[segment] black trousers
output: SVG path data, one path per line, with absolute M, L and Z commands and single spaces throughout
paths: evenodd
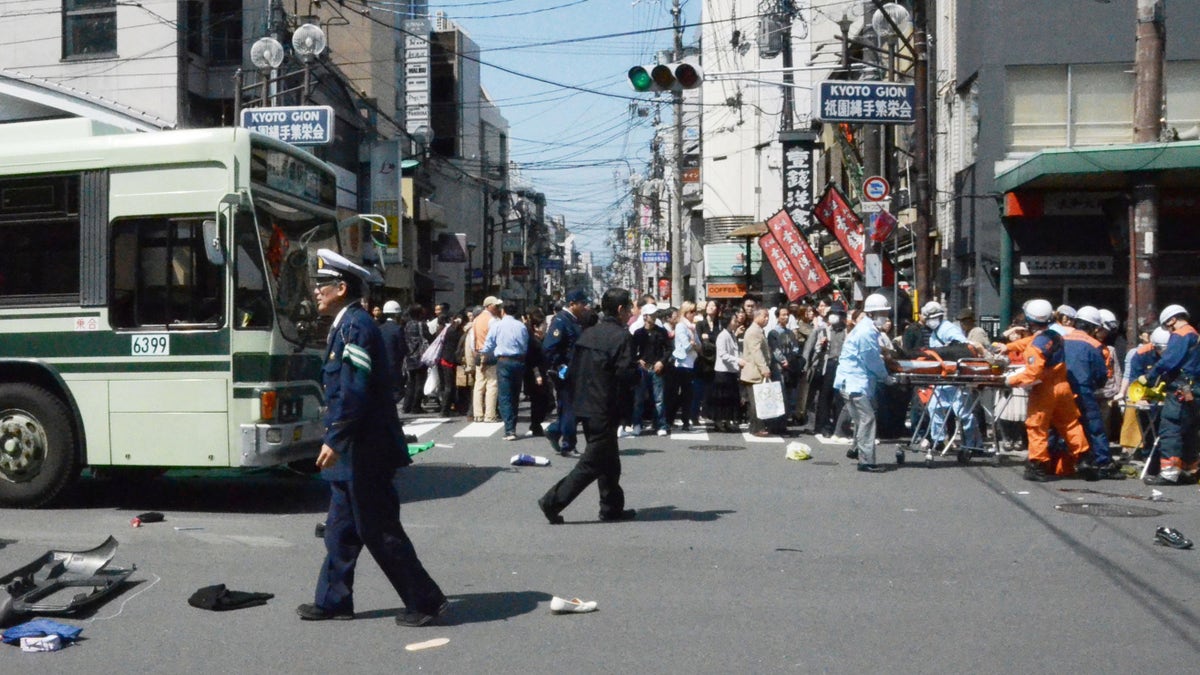
M 365 546 L 408 609 L 433 614 L 446 598 L 422 565 L 399 519 L 400 503 L 389 472 L 360 471 L 360 475 L 348 481 L 330 481 L 331 497 L 324 538 L 327 554 L 319 573 L 315 599 L 317 606 L 332 612 L 352 612 L 354 608 L 353 590 L 357 558 Z
M 449 415 L 455 402 L 457 392 L 456 381 L 456 366 L 445 366 L 439 362 L 438 368 L 439 374 L 439 385 L 440 413 L 443 415 Z
M 615 421 L 602 417 L 581 418 L 586 441 L 586 448 L 571 472 L 552 487 L 539 501 L 548 515 L 557 515 L 593 482 L 597 482 L 600 504 L 599 513 L 601 517 L 618 516 L 624 509 L 624 494 L 619 484 L 621 470 L 616 425 Z
M 407 372 L 408 379 L 406 384 L 405 395 L 403 406 L 403 413 L 416 413 L 421 411 L 421 402 L 423 398 L 423 389 L 428 370 L 425 366 L 415 370 L 411 370 Z
M 837 366 L 837 359 L 828 359 L 822 379 L 816 406 L 814 428 L 814 433 L 829 436 L 835 433 L 836 422 L 843 406 L 843 401 L 841 395 L 835 395 L 834 384 Z

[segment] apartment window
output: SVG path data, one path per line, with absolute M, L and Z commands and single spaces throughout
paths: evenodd
M 1007 150 L 1011 153 L 1033 152 L 1049 147 L 1075 147 L 1131 143 L 1133 139 L 1133 97 L 1135 77 L 1131 63 L 1009 67 L 1007 71 L 1006 119 L 1008 126 Z M 1200 74 L 1200 61 L 1168 61 L 1165 76 L 1167 126 L 1175 128 L 1185 139 L 1200 136 Z
M 117 51 L 117 27 L 116 0 L 63 0 L 63 58 L 89 58 L 115 55 Z

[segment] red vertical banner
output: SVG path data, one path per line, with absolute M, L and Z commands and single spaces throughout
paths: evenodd
M 799 231 L 787 210 L 781 210 L 766 222 L 769 232 L 767 236 L 772 237 L 788 260 L 792 271 L 808 294 L 816 293 L 830 284 L 830 280 L 824 268 L 804 237 Z M 781 285 L 788 291 L 785 275 L 779 274 Z M 789 291 L 789 299 L 793 301 L 798 298 L 793 298 Z
M 796 301 L 810 292 L 797 271 L 792 265 L 787 255 L 779 243 L 772 234 L 768 233 L 761 236 L 758 242 L 765 256 L 772 266 L 790 302 Z
M 862 221 L 849 205 L 845 197 L 835 185 L 831 182 L 815 207 L 814 218 L 833 234 L 851 262 L 861 272 L 865 272 L 864 254 L 866 238 Z M 883 276 L 883 286 L 890 286 L 894 280 L 894 270 L 891 262 L 885 254 L 882 258 Z M 896 221 L 892 217 L 890 225 L 893 229 Z
M 860 272 L 864 271 L 864 245 L 865 241 L 862 222 L 858 216 L 850 207 L 843 194 L 831 182 L 817 204 L 814 214 L 816 219 L 832 233 L 850 260 Z

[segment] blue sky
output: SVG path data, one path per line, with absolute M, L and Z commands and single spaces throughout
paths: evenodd
M 576 234 L 581 250 L 591 250 L 602 264 L 608 261 L 609 249 L 605 238 L 629 207 L 627 182 L 630 171 L 644 175 L 649 157 L 654 98 L 649 94 L 635 95 L 627 83 L 626 72 L 634 65 L 654 62 L 656 53 L 673 46 L 670 0 L 458 0 L 430 3 L 430 13 L 440 10 L 464 29 L 481 48 L 483 85 L 510 123 L 510 156 L 523 166 L 522 177 L 546 195 L 548 215 L 564 214 L 569 229 Z M 682 1 L 684 24 L 698 23 L 701 9 L 700 0 Z M 664 30 L 601 40 L 575 41 L 581 38 L 654 29 Z M 547 81 L 588 90 L 578 91 L 503 72 L 488 63 Z M 643 118 L 631 113 L 631 105 L 639 104 L 651 114 Z M 662 98 L 662 119 L 670 120 L 669 98 Z M 685 44 L 694 43 L 699 29 L 685 30 Z M 566 44 L 531 46 L 555 40 L 574 40 Z

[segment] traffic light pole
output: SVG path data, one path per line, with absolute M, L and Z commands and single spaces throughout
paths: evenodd
M 685 217 L 682 197 L 683 139 L 683 91 L 677 88 L 672 93 L 674 116 L 674 133 L 672 191 L 673 203 L 670 213 L 671 217 L 670 229 L 671 239 L 670 253 L 671 261 L 671 305 L 678 306 L 686 296 L 683 290 L 683 243 L 685 231 Z M 674 61 L 679 62 L 683 57 L 683 31 L 681 19 L 681 0 L 673 0 L 672 10 L 674 26 Z

